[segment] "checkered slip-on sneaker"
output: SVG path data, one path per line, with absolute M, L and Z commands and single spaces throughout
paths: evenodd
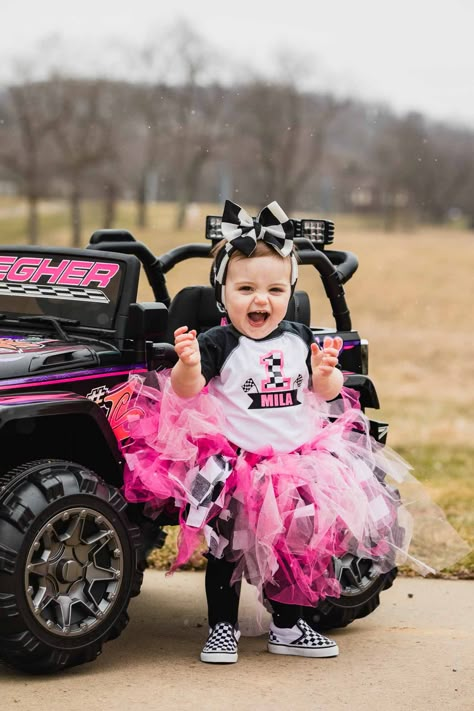
M 278 628 L 271 622 L 270 627 L 269 638 L 267 647 L 269 652 L 275 654 L 299 656 L 312 657 L 331 657 L 339 655 L 339 650 L 335 641 L 331 640 L 312 629 L 306 621 L 300 618 L 292 628 Z
M 218 622 L 214 628 L 210 628 L 209 636 L 200 655 L 200 661 L 210 663 L 234 663 L 238 661 L 237 644 L 240 637 L 240 633 L 230 622 Z

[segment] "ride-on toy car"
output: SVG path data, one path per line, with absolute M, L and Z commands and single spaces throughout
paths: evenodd
M 125 230 L 102 230 L 93 234 L 87 249 L 10 246 L 0 247 L 0 566 L 0 657 L 15 667 L 36 673 L 53 671 L 96 659 L 104 642 L 116 638 L 128 622 L 127 609 L 130 598 L 139 593 L 147 549 L 163 540 L 162 526 L 177 522 L 164 516 L 152 522 L 138 505 L 127 504 L 121 493 L 124 463 L 122 447 L 129 437 L 127 424 L 134 407 L 131 376 L 171 367 L 176 358 L 170 337 L 177 325 L 185 324 L 200 331 L 218 323 L 220 318 L 211 286 L 189 286 L 170 299 L 164 275 L 182 260 L 208 257 L 212 246 L 220 237 L 219 217 L 206 218 L 207 243 L 181 245 L 158 257 Z M 317 336 L 339 334 L 345 342 L 340 359 L 349 386 L 359 391 L 362 408 L 378 408 L 377 392 L 367 373 L 367 344 L 352 327 L 343 287 L 358 267 L 355 255 L 326 248 L 333 242 L 334 224 L 323 220 L 294 220 L 300 264 L 316 269 L 332 308 L 335 324 L 329 327 L 311 326 Z M 334 562 L 342 587 L 342 596 L 324 601 L 308 614 L 323 629 L 344 626 L 376 609 L 381 591 L 391 585 L 397 569 L 382 574 L 371 561 L 347 556 Z M 297 290 L 289 303 L 288 318 L 311 324 L 308 294 Z M 156 302 L 136 303 L 140 268 L 146 272 Z M 388 426 L 371 419 L 372 435 L 383 444 Z

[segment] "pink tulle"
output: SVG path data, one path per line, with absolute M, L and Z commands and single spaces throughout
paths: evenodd
M 184 400 L 175 395 L 169 385 L 169 371 L 157 374 L 156 387 L 145 386 L 138 376 L 134 376 L 137 392 L 135 406 L 142 410 L 142 416 L 129 421 L 130 442 L 124 448 L 127 465 L 124 490 L 127 499 L 134 502 L 151 501 L 157 513 L 172 499 L 176 499 L 176 508 L 181 508 L 179 501 L 186 495 L 185 480 L 211 456 L 218 453 L 233 455 L 235 451 L 219 431 L 223 418 L 213 401 L 202 394 L 194 398 Z
M 272 599 L 291 604 L 315 605 L 320 599 L 341 594 L 334 560 L 347 554 L 373 559 L 381 572 L 390 570 L 407 549 L 411 533 L 411 518 L 402 505 L 397 490 L 386 482 L 387 476 L 399 482 L 410 468 L 399 457 L 370 438 L 367 419 L 357 407 L 357 395 L 344 390 L 344 397 L 330 406 L 311 394 L 314 439 L 299 450 L 288 454 L 276 454 L 269 448 L 256 454 L 238 451 L 224 436 L 225 418 L 218 401 L 206 391 L 191 399 L 183 401 L 171 390 L 168 372 L 157 374 L 156 387 L 149 387 L 137 379 L 137 405 L 144 412 L 142 417 L 130 422 L 131 439 L 125 450 L 126 467 L 124 492 L 130 502 L 144 501 L 151 516 L 173 509 L 179 518 L 180 532 L 178 553 L 172 569 L 188 561 L 204 532 L 212 554 L 236 562 L 234 580 L 244 578 Z M 208 464 L 228 468 L 217 484 L 211 484 L 202 501 L 197 499 L 198 480 Z

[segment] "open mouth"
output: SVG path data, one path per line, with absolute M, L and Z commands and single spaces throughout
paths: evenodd
M 248 318 L 253 325 L 262 325 L 266 321 L 269 316 L 268 312 L 264 311 L 256 311 L 248 313 Z

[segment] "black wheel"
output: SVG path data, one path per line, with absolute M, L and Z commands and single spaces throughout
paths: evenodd
M 141 536 L 139 528 L 130 523 L 126 515 L 127 504 L 117 489 L 106 484 L 97 474 L 74 463 L 58 460 L 30 462 L 0 477 L 0 657 L 13 666 L 35 673 L 45 673 L 94 660 L 101 652 L 103 643 L 118 636 L 128 622 L 127 607 L 131 597 L 139 593 L 143 575 L 140 564 Z
M 304 613 L 305 619 L 317 629 L 322 630 L 345 627 L 356 619 L 364 617 L 373 612 L 380 604 L 380 593 L 391 586 L 398 572 L 396 567 L 382 574 L 373 560 L 356 557 L 348 553 L 344 557 L 335 560 L 334 564 L 335 574 L 341 585 L 341 595 L 337 598 L 327 598 L 319 603 L 316 608 L 305 608 Z

